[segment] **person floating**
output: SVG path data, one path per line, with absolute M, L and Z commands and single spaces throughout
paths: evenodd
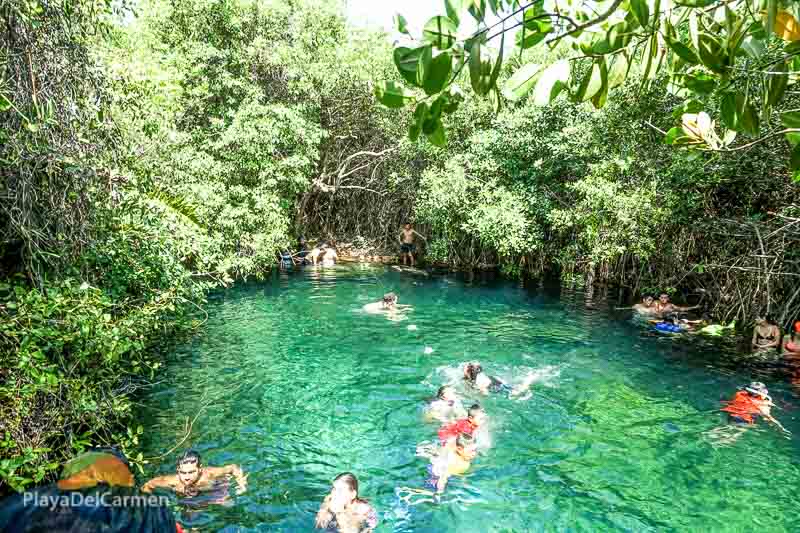
M 236 493 L 241 494 L 247 490 L 247 477 L 239 466 L 235 464 L 218 467 L 203 467 L 200 455 L 196 451 L 187 450 L 178 461 L 175 475 L 162 476 L 151 479 L 142 486 L 142 491 L 150 493 L 154 488 L 162 488 L 171 490 L 180 495 L 192 497 L 197 495 L 201 492 L 219 490 L 218 482 L 233 476 L 238 485 Z
M 415 248 L 415 235 L 426 241 L 425 237 L 414 230 L 411 223 L 405 222 L 400 232 L 399 237 L 402 264 L 405 265 L 408 258 L 411 267 L 415 266 L 415 260 L 414 256 Z
M 728 413 L 731 421 L 735 423 L 753 425 L 760 416 L 772 423 L 785 432 L 787 431 L 771 414 L 771 408 L 773 404 L 767 388 L 762 382 L 752 382 L 748 386 L 737 391 L 732 400 L 725 402 L 727 404 L 720 410 Z
M 461 419 L 441 427 L 438 432 L 438 437 L 442 445 L 446 445 L 452 443 L 459 435 L 464 434 L 471 436 L 481 427 L 485 424 L 486 414 L 479 404 L 475 403 L 468 409 L 467 418 Z
M 755 321 L 755 326 L 751 343 L 756 350 L 767 350 L 777 348 L 781 342 L 781 336 L 780 329 L 768 315 L 767 317 L 758 317 Z
M 642 302 L 634 305 L 632 309 L 639 314 L 650 315 L 657 313 L 657 309 L 654 303 L 655 301 L 653 297 L 649 295 L 645 295 L 642 299 Z
M 425 418 L 428 420 L 435 420 L 443 423 L 447 423 L 465 417 L 467 413 L 464 408 L 453 387 L 445 385 L 440 387 L 435 398 L 431 399 L 425 409 Z
M 340 474 L 334 479 L 331 491 L 325 498 L 316 516 L 315 528 L 344 533 L 357 532 L 372 532 L 378 523 L 378 517 L 374 508 L 365 500 L 359 498 L 359 482 L 354 474 L 348 472 Z
M 786 335 L 784 345 L 784 355 L 793 355 L 800 356 L 800 320 L 796 320 L 793 324 L 790 333 Z
M 425 486 L 439 494 L 443 493 L 450 477 L 454 475 L 462 475 L 467 472 L 477 454 L 477 444 L 472 436 L 462 433 L 455 438 L 454 446 L 441 447 L 438 454 L 431 458 L 431 462 L 427 468 L 429 475 Z
M 25 493 L 12 495 L 0 502 L 0 531 L 11 533 L 24 532 L 73 533 L 127 533 L 133 531 L 160 533 L 182 533 L 183 529 L 176 521 L 172 511 L 157 497 L 144 494 L 134 487 L 134 478 L 127 459 L 121 452 L 113 449 L 94 449 L 79 455 L 65 464 L 60 480 L 55 484 L 33 488 L 27 488 Z
M 670 302 L 669 296 L 665 293 L 661 293 L 658 301 L 655 305 L 656 310 L 656 314 L 663 317 L 668 315 L 691 310 L 699 308 L 699 305 L 685 307 L 676 305 Z
M 366 312 L 371 313 L 377 313 L 395 310 L 397 308 L 398 296 L 393 291 L 383 295 L 382 301 L 365 304 L 362 309 Z

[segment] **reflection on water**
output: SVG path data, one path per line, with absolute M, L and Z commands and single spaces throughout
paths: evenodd
M 158 456 L 183 439 L 186 421 L 198 417 L 184 446 L 196 448 L 211 465 L 238 463 L 249 473 L 247 493 L 229 496 L 234 504 L 184 510 L 184 522 L 203 531 L 311 531 L 317 509 L 336 473 L 353 470 L 360 478 L 362 495 L 381 513 L 380 531 L 416 532 L 561 531 L 743 531 L 757 526 L 764 531 L 796 531 L 797 440 L 763 425 L 739 431 L 734 442 L 721 442 L 714 434 L 731 431 L 718 407 L 741 385 L 754 379 L 766 382 L 778 407 L 772 413 L 789 429 L 799 434 L 792 383 L 797 383 L 800 370 L 779 361 L 755 361 L 744 366 L 727 339 L 655 335 L 624 312 L 612 311 L 619 302 L 596 293 L 588 306 L 585 293 L 577 290 L 528 290 L 518 285 L 474 279 L 468 286 L 456 276 L 419 276 L 360 264 L 277 274 L 270 283 L 243 286 L 213 295 L 209 307 L 211 317 L 203 333 L 175 353 L 161 385 L 145 400 L 146 456 Z M 423 488 L 427 461 L 415 455 L 420 443 L 436 440 L 436 426 L 422 422 L 421 404 L 446 382 L 456 383 L 466 405 L 478 400 L 489 414 L 490 445 L 481 452 L 466 476 L 452 479 L 441 502 L 411 505 L 400 488 Z M 514 385 L 532 377 L 529 395 L 482 395 L 461 385 L 459 363 L 479 359 L 487 371 Z M 360 312 L 361 307 L 392 290 L 415 309 L 400 323 Z M 147 471 L 151 475 L 172 474 L 177 453 Z

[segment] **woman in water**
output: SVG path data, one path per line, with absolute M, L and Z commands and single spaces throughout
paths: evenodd
M 445 424 L 457 419 L 464 418 L 467 414 L 460 400 L 452 387 L 445 385 L 440 387 L 435 398 L 429 401 L 425 409 L 425 419 L 428 421 L 438 421 Z
M 345 533 L 370 533 L 377 526 L 378 520 L 377 513 L 369 503 L 358 496 L 358 481 L 355 475 L 351 473 L 343 473 L 334 478 L 332 489 L 323 502 L 316 516 L 315 528 L 327 531 Z
M 787 334 L 785 338 L 784 349 L 784 355 L 787 355 L 800 357 L 800 320 L 796 320 L 793 324 L 790 334 Z
M 781 341 L 781 337 L 780 330 L 771 318 L 768 316 L 764 318 L 760 317 L 756 319 L 755 324 L 752 341 L 752 346 L 759 351 L 773 349 L 779 346 Z

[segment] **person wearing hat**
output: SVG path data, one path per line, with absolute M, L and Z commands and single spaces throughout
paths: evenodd
M 774 404 L 765 385 L 760 382 L 753 382 L 741 389 L 737 392 L 732 400 L 728 401 L 721 411 L 728 413 L 731 421 L 741 424 L 753 425 L 760 416 L 779 427 L 781 430 L 786 431 L 783 427 L 771 414 L 771 408 Z

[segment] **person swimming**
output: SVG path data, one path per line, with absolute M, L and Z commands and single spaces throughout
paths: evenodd
M 393 292 L 388 292 L 382 297 L 381 301 L 365 304 L 362 308 L 365 312 L 372 313 L 377 313 L 394 310 L 397 308 L 398 296 Z
M 467 415 L 462 403 L 452 386 L 444 385 L 439 388 L 436 397 L 430 400 L 428 404 L 425 408 L 425 418 L 430 421 L 435 420 L 444 423 L 448 423 L 452 421 L 463 417 Z
M 441 427 L 438 431 L 438 436 L 439 440 L 442 445 L 447 445 L 453 442 L 459 435 L 464 434 L 472 436 L 479 428 L 483 427 L 486 421 L 486 413 L 478 403 L 471 405 L 466 418 L 460 419 Z
M 654 298 L 650 295 L 645 295 L 643 298 L 641 303 L 634 305 L 632 309 L 636 312 L 640 314 L 651 315 L 657 313 L 657 309 L 654 304 Z
M 235 464 L 218 467 L 203 467 L 199 453 L 192 450 L 187 450 L 178 461 L 175 475 L 162 476 L 151 479 L 142 486 L 142 491 L 148 493 L 157 487 L 172 490 L 180 495 L 192 497 L 197 495 L 201 492 L 216 491 L 219 487 L 219 481 L 225 481 L 232 475 L 238 483 L 237 493 L 241 494 L 247 490 L 247 477 L 239 466 Z
M 316 516 L 315 528 L 333 532 L 349 533 L 372 532 L 378 523 L 378 517 L 375 510 L 369 502 L 360 498 L 358 493 L 359 489 L 359 482 L 354 474 L 347 472 L 338 475 L 333 481 L 333 485 L 330 492 L 325 498 Z
M 782 430 L 786 431 L 784 427 L 771 415 L 771 408 L 774 404 L 765 385 L 760 382 L 752 382 L 746 387 L 741 388 L 730 401 L 725 402 L 725 406 L 720 410 L 728 413 L 730 420 L 735 423 L 751 425 L 755 423 L 761 417 L 774 424 Z
M 426 480 L 426 486 L 438 494 L 443 493 L 450 477 L 454 475 L 463 475 L 470 467 L 472 462 L 477 455 L 477 444 L 472 436 L 463 433 L 457 436 L 452 447 L 441 447 L 439 453 L 433 458 L 427 468 L 430 477 Z
M 755 320 L 755 326 L 752 339 L 752 346 L 757 350 L 768 350 L 773 349 L 779 346 L 781 342 L 781 337 L 780 330 L 770 316 L 760 317 Z
M 509 392 L 513 389 L 500 379 L 494 376 L 490 376 L 485 373 L 480 363 L 476 362 L 470 362 L 465 365 L 463 373 L 464 375 L 464 380 L 484 394 L 491 392 Z

